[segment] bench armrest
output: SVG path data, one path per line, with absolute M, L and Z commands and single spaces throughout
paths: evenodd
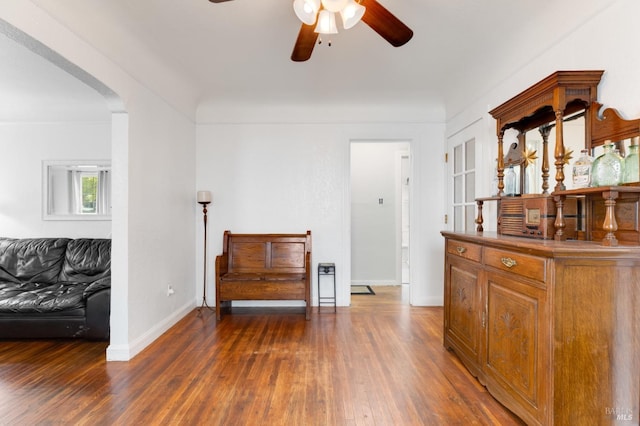
M 215 267 L 215 273 L 216 277 L 218 277 L 227 273 L 228 271 L 228 256 L 225 254 L 221 255 L 216 256 Z

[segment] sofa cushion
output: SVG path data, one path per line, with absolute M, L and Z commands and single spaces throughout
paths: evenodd
M 18 313 L 49 312 L 55 312 L 68 310 L 81 309 L 85 308 L 84 296 L 84 292 L 88 284 L 80 283 L 59 282 L 54 284 L 38 283 L 25 283 L 21 284 L 8 282 L 0 282 L 0 312 L 4 313 L 13 312 Z
M 5 281 L 17 283 L 25 283 L 36 282 L 42 284 L 52 284 L 56 282 L 61 271 L 67 245 L 70 239 L 62 238 L 46 238 L 24 239 L 0 238 L 0 281 Z
M 99 279 L 110 276 L 111 252 L 111 239 L 75 239 L 68 242 L 64 262 L 60 274 L 59 281 L 90 283 Z

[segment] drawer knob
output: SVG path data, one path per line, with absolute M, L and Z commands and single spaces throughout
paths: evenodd
M 466 248 L 461 246 L 457 246 L 456 249 L 459 254 L 462 254 L 466 252 L 467 250 Z
M 501 261 L 507 268 L 511 268 L 517 265 L 517 261 L 511 258 L 507 257 L 503 257 L 502 256 Z

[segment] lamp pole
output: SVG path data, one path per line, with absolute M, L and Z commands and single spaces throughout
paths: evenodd
M 211 193 L 208 191 L 198 191 L 197 196 L 198 203 L 202 205 L 203 211 L 204 236 L 203 259 L 203 294 L 202 303 L 198 310 L 198 315 L 200 315 L 202 309 L 206 307 L 211 310 L 215 311 L 215 308 L 211 307 L 207 304 L 206 295 L 207 273 L 207 205 L 211 203 Z

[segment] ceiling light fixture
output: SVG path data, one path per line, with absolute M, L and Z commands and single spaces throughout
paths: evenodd
M 354 0 L 294 0 L 293 5 L 294 10 L 297 16 L 304 24 L 311 25 L 317 23 L 314 32 L 322 34 L 334 34 L 338 33 L 337 27 L 335 21 L 335 13 L 340 13 L 344 29 L 349 29 L 359 22 L 364 14 L 366 8 Z
M 336 25 L 335 14 L 325 9 L 324 9 L 319 12 L 315 32 L 322 34 L 334 34 L 338 33 L 337 27 Z
M 343 22 L 344 29 L 349 29 L 359 22 L 363 16 L 366 8 L 358 3 L 354 0 L 349 0 L 345 6 L 340 12 L 341 17 Z
M 293 6 L 296 14 L 301 21 L 307 25 L 311 25 L 315 24 L 317 15 L 321 5 L 321 0 L 294 0 Z

